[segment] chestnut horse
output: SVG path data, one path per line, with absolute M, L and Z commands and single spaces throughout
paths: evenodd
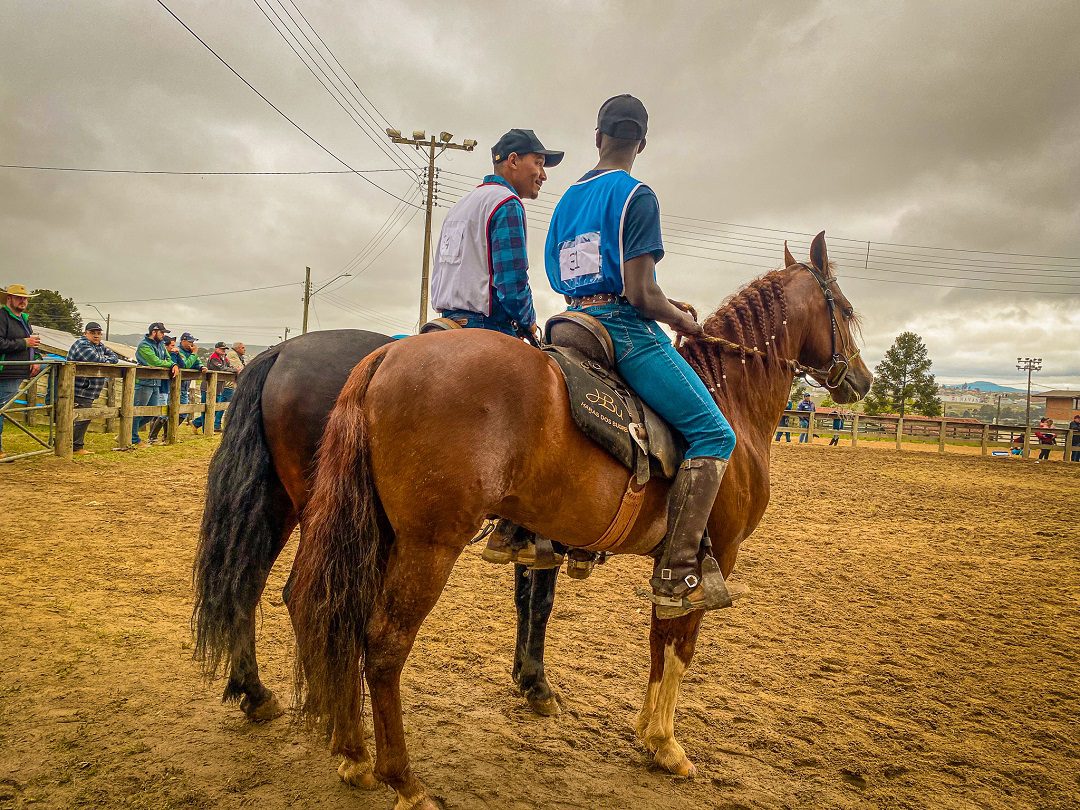
M 572 547 L 587 547 L 605 533 L 628 487 L 629 470 L 582 435 L 572 419 L 562 375 L 543 353 L 499 333 L 472 330 L 423 335 L 376 350 L 353 370 L 332 411 L 318 454 L 312 493 L 302 517 L 304 539 L 297 552 L 289 607 L 298 643 L 296 680 L 306 716 L 326 720 L 333 751 L 346 757 L 338 772 L 351 782 L 373 786 L 378 779 L 397 790 L 396 810 L 437 807 L 410 767 L 402 719 L 400 675 L 422 621 L 436 603 L 455 562 L 485 517 L 500 516 Z M 683 346 L 684 355 L 703 379 L 735 429 L 739 441 L 708 524 L 713 546 L 725 578 L 732 572 L 740 543 L 754 530 L 769 501 L 769 443 L 796 372 L 807 372 L 829 386 L 836 402 L 854 402 L 868 391 L 872 378 L 854 346 L 852 307 L 839 289 L 828 262 L 823 233 L 813 240 L 809 265 L 795 263 L 784 248 L 788 265 L 749 284 L 703 324 L 706 335 Z M 653 613 L 650 641 L 652 666 L 645 699 L 635 729 L 660 766 L 679 775 L 692 775 L 695 769 L 674 736 L 674 709 L 683 674 L 691 661 L 703 613 L 661 621 Z M 616 553 L 650 554 L 658 547 L 666 528 L 668 481 L 648 482 L 637 522 Z M 364 676 L 372 699 L 377 760 L 373 761 L 363 730 Z

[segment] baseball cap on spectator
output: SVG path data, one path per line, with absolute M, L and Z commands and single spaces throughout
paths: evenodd
M 155 322 L 148 325 L 147 333 L 157 330 L 161 331 L 164 333 L 170 332 L 170 330 L 166 328 L 162 322 Z
M 215 349 L 220 348 L 227 348 L 227 344 L 223 341 L 220 341 L 216 342 L 214 347 Z
M 604 102 L 598 113 L 597 128 L 600 132 L 616 138 L 631 140 L 641 140 L 646 137 L 648 122 L 648 114 L 642 102 L 630 94 L 621 94 L 613 97 Z
M 99 331 L 97 332 L 103 331 L 101 325 L 96 322 L 88 322 L 84 328 L 84 332 Z
M 559 151 L 546 150 L 532 129 L 511 129 L 501 137 L 497 143 L 491 148 L 493 164 L 497 164 L 505 160 L 512 152 L 520 155 L 533 154 L 539 154 L 545 156 L 545 168 L 553 168 L 561 162 L 565 152 Z
M 198 342 L 198 339 L 189 332 L 183 332 L 179 340 L 183 341 Z

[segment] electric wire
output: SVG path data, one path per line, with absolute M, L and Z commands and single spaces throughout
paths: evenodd
M 288 282 L 288 283 L 236 290 L 204 293 L 189 295 L 179 295 L 157 298 L 138 299 L 81 301 L 76 303 L 84 305 L 93 305 L 127 303 L 139 303 L 177 300 L 229 295 L 298 286 L 302 286 L 304 282 Z
M 232 73 L 238 78 L 250 89 L 302 134 L 323 151 L 369 184 L 386 194 L 397 199 L 402 200 L 400 196 L 383 187 L 364 175 L 358 172 L 344 160 L 312 136 L 264 95 L 236 70 L 161 0 L 157 0 L 158 4 L 164 9 L 186 30 L 194 37 Z

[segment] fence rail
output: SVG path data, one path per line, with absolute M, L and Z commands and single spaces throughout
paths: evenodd
M 860 437 L 893 437 L 897 450 L 901 449 L 903 438 L 936 438 L 939 454 L 944 454 L 949 441 L 978 442 L 983 456 L 997 449 L 1020 448 L 1023 457 L 1028 458 L 1032 449 L 1048 449 L 1062 453 L 1063 460 L 1070 461 L 1072 452 L 1080 450 L 1080 446 L 1073 447 L 1073 440 L 1079 433 L 1067 429 L 1043 428 L 1039 432 L 1055 434 L 1055 444 L 1041 444 L 1034 435 L 1035 429 L 1022 426 L 981 423 L 945 418 L 921 418 L 916 420 L 892 415 L 869 415 L 858 413 L 847 414 L 840 429 L 832 428 L 833 415 L 786 409 L 781 418 L 787 417 L 788 425 L 778 424 L 775 435 L 794 434 L 809 440 L 813 435 L 826 434 L 848 437 L 852 446 L 857 446 Z M 810 418 L 810 426 L 803 426 L 800 421 Z
M 126 363 L 110 364 L 64 361 L 5 361 L 5 366 L 43 366 L 39 372 L 24 382 L 16 396 L 0 407 L 0 418 L 31 436 L 44 449 L 6 457 L 5 461 L 52 452 L 58 458 L 71 459 L 73 455 L 74 426 L 76 422 L 104 418 L 106 433 L 117 432 L 117 449 L 130 449 L 134 419 L 138 417 L 166 417 L 165 442 L 170 445 L 178 442 L 181 414 L 204 417 L 201 429 L 204 435 L 213 432 L 216 414 L 227 410 L 228 402 L 217 402 L 218 384 L 224 385 L 237 375 L 230 371 L 180 370 L 175 378 L 169 369 L 160 369 Z M 75 382 L 77 377 L 106 379 L 105 406 L 75 407 Z M 171 382 L 167 403 L 163 405 L 135 406 L 136 383 L 140 380 L 167 380 Z M 37 414 L 47 415 L 49 428 L 48 439 L 44 440 L 11 417 L 18 413 L 24 414 L 29 422 Z M 206 402 L 181 404 L 182 389 L 195 381 L 206 384 Z M 48 379 L 48 391 L 44 405 L 37 404 L 37 388 L 43 379 Z M 26 406 L 19 407 L 16 400 L 25 395 Z

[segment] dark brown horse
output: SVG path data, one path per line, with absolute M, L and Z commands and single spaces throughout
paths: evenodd
M 298 522 L 310 493 L 314 456 L 331 410 L 352 369 L 371 352 L 393 341 L 388 336 L 359 330 L 331 330 L 297 337 L 257 356 L 239 377 L 222 441 L 211 462 L 198 550 L 194 567 L 196 652 L 210 674 L 226 669 L 225 701 L 238 701 L 251 721 L 270 720 L 284 712 L 279 701 L 260 679 L 255 643 L 255 612 L 270 571 Z M 545 633 L 554 598 L 557 569 L 527 573 L 523 566 L 514 566 L 518 632 L 512 676 L 529 705 L 540 714 L 557 714 L 559 708 L 543 668 Z
M 298 642 L 297 680 L 306 714 L 327 720 L 333 751 L 346 757 L 339 772 L 359 783 L 385 782 L 398 792 L 396 810 L 434 809 L 423 783 L 411 773 L 402 722 L 399 677 L 420 625 L 438 599 L 456 559 L 484 519 L 495 514 L 573 547 L 587 547 L 605 532 L 627 490 L 629 474 L 623 466 L 583 436 L 572 419 L 561 374 L 544 354 L 498 333 L 451 331 L 409 339 L 377 350 L 354 369 L 333 410 L 320 447 L 313 491 L 303 516 L 304 534 L 294 565 L 295 581 L 289 605 Z M 707 527 L 725 578 L 731 574 L 740 544 L 757 526 L 769 500 L 769 444 L 795 372 L 806 370 L 829 385 L 837 402 L 855 402 L 870 388 L 871 376 L 853 346 L 854 313 L 831 273 L 823 233 L 811 247 L 810 265 L 795 263 L 785 251 L 788 266 L 752 282 L 704 323 L 707 336 L 683 347 L 684 355 L 710 388 L 734 428 L 739 441 Z M 696 612 L 679 619 L 651 622 L 651 676 L 636 731 L 661 766 L 683 776 L 695 770 L 674 736 L 674 710 L 682 677 L 692 657 L 703 614 Z M 666 526 L 667 483 L 654 479 L 647 485 L 638 521 L 616 553 L 648 554 L 658 547 Z M 373 767 L 363 730 L 364 676 L 372 699 L 377 757 Z

